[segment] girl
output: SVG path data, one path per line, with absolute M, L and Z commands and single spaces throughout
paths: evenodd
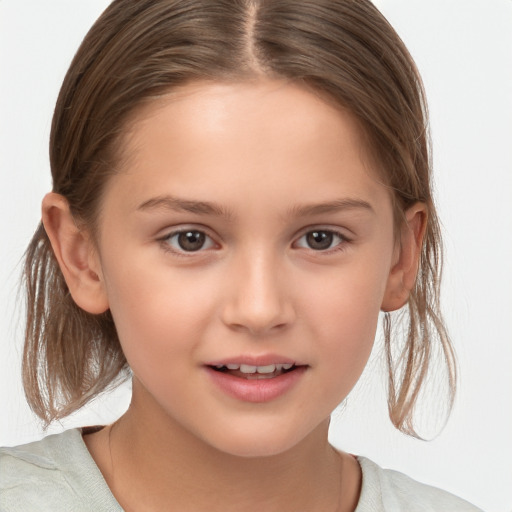
M 330 413 L 347 396 L 363 370 L 374 340 L 379 311 L 384 311 L 390 417 L 398 429 L 414 435 L 412 412 L 437 344 L 442 348 L 452 391 L 455 377 L 452 349 L 438 310 L 440 254 L 439 228 L 431 196 L 425 108 L 420 80 L 410 57 L 394 30 L 370 3 L 362 1 L 115 0 L 89 32 L 70 67 L 57 102 L 51 136 L 52 191 L 43 200 L 43 220 L 26 254 L 28 312 L 24 361 L 24 384 L 31 406 L 46 423 L 69 415 L 123 376 L 133 378 L 133 399 L 127 412 L 112 425 L 74 430 L 1 453 L 0 510 L 288 510 L 292 511 L 439 510 L 478 510 L 463 500 L 331 447 L 326 439 Z M 402 345 L 391 312 L 402 310 L 406 316 L 405 341 Z

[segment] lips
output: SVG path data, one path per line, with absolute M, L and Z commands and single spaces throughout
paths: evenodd
M 307 369 L 307 365 L 297 363 L 285 358 L 272 357 L 264 358 L 243 358 L 236 360 L 217 361 L 206 365 L 208 374 L 218 389 L 231 397 L 242 401 L 255 403 L 268 402 L 276 399 L 288 392 L 299 382 Z

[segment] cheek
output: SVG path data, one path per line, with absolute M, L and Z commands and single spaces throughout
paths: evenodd
M 118 332 L 121 344 L 132 369 L 136 366 L 145 365 L 175 357 L 185 347 L 190 350 L 197 342 L 198 334 L 204 326 L 200 323 L 211 317 L 214 299 L 212 293 L 205 293 L 204 288 L 186 280 L 183 273 L 161 268 L 154 265 L 125 262 L 121 265 L 113 266 L 108 273 L 107 290 L 111 310 Z
M 351 265 L 326 275 L 322 282 L 317 282 L 308 290 L 309 302 L 304 308 L 310 319 L 309 325 L 314 326 L 315 331 L 312 335 L 332 354 L 332 366 L 342 366 L 346 372 L 357 374 L 363 369 L 373 345 L 387 276 L 387 265 L 366 265 L 362 260 L 360 265 Z

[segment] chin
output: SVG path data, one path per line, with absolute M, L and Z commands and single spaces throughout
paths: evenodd
M 242 440 L 234 443 L 232 439 L 230 443 L 224 443 L 216 447 L 218 450 L 235 457 L 254 458 L 260 458 L 277 456 L 289 451 L 295 446 L 295 443 L 291 443 L 288 439 L 286 442 L 254 442 L 254 440 L 245 442 Z
M 252 458 L 271 457 L 283 454 L 304 443 L 309 438 L 312 432 L 299 432 L 298 430 L 286 429 L 280 429 L 276 426 L 275 428 L 238 431 L 232 429 L 224 433 L 224 436 L 213 439 L 205 439 L 205 441 L 217 450 L 229 455 L 239 457 Z

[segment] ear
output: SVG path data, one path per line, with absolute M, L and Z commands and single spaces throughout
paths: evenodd
M 92 240 L 88 233 L 77 226 L 71 213 L 67 200 L 61 195 L 54 193 L 49 193 L 44 197 L 42 205 L 42 221 L 52 246 L 55 255 L 71 295 L 76 304 L 84 310 L 92 314 L 99 314 L 105 312 L 109 307 L 106 293 L 101 275 L 101 267 L 98 255 Z
M 393 311 L 401 308 L 408 301 L 410 293 L 415 285 L 427 222 L 427 209 L 424 203 L 418 202 L 405 211 L 405 217 L 400 230 L 400 238 L 397 244 L 396 254 L 392 268 L 389 275 L 383 300 L 381 307 L 382 311 Z

